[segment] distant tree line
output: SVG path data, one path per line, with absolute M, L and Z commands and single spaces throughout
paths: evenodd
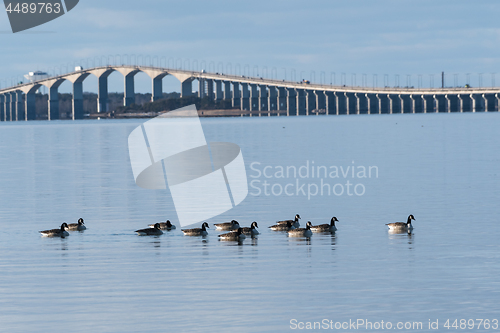
M 150 93 L 143 94 L 139 93 L 135 94 L 135 102 L 128 107 L 123 106 L 124 93 L 108 93 L 108 111 L 113 111 L 117 113 L 157 112 L 174 110 L 188 105 L 195 104 L 198 110 L 225 109 L 231 109 L 232 105 L 230 100 L 213 101 L 206 97 L 202 99 L 196 96 L 182 97 L 177 92 L 163 93 L 162 99 L 152 102 Z M 72 111 L 72 94 L 68 93 L 59 93 L 59 111 L 61 119 L 70 119 Z M 48 105 L 48 95 L 39 93 L 36 96 L 36 107 L 37 119 L 47 119 Z M 97 94 L 87 92 L 83 94 L 83 108 L 85 114 L 97 113 Z

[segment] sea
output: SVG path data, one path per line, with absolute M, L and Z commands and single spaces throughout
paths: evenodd
M 475 113 L 266 117 L 204 118 L 200 119 L 207 142 L 231 142 L 241 147 L 249 191 L 242 203 L 208 220 L 208 237 L 185 237 L 180 230 L 202 225 L 181 226 L 169 188 L 152 190 L 136 186 L 129 155 L 128 135 L 148 119 L 0 122 L 0 332 L 287 332 L 291 331 L 462 332 L 499 332 L 500 311 L 500 113 Z M 292 219 L 299 213 L 301 226 L 330 223 L 332 217 L 338 218 L 336 233 L 315 233 L 311 238 L 295 237 L 267 228 L 280 220 Z M 256 220 L 260 234 L 239 242 L 220 241 L 213 224 L 235 220 L 246 227 Z M 38 231 L 60 227 L 63 222 L 74 223 L 83 217 L 87 229 L 64 238 L 43 238 Z M 134 231 L 168 219 L 178 228 L 158 236 L 138 236 Z M 412 232 L 389 233 L 386 223 L 407 221 L 409 214 L 415 215 Z M 178 138 L 173 135 L 167 144 L 175 144 Z

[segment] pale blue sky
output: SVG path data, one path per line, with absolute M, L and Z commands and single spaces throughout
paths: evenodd
M 265 65 L 269 77 L 275 67 L 278 78 L 291 78 L 291 69 L 295 70 L 295 79 L 310 78 L 312 70 L 318 82 L 323 70 L 326 83 L 330 83 L 330 72 L 336 72 L 336 83 L 340 83 L 341 73 L 345 73 L 346 83 L 350 84 L 355 72 L 357 85 L 361 85 L 363 74 L 367 77 L 367 84 L 372 85 L 373 74 L 377 74 L 378 85 L 384 84 L 384 73 L 389 75 L 390 84 L 394 86 L 395 74 L 400 74 L 400 85 L 406 85 L 406 75 L 411 75 L 411 85 L 418 86 L 418 75 L 422 74 L 423 85 L 429 85 L 429 74 L 435 74 L 435 86 L 439 84 L 439 72 L 446 71 L 448 85 L 454 85 L 454 74 L 458 74 L 459 84 L 465 83 L 467 73 L 472 73 L 471 80 L 475 85 L 479 74 L 483 73 L 483 86 L 491 85 L 491 73 L 497 72 L 500 64 L 500 5 L 497 0 L 472 1 L 430 0 L 359 0 L 337 1 L 331 0 L 305 1 L 301 0 L 213 1 L 200 0 L 182 1 L 144 0 L 140 1 L 108 0 L 81 0 L 77 7 L 62 17 L 25 33 L 11 34 L 6 12 L 0 13 L 0 83 L 3 87 L 15 77 L 37 69 L 45 70 L 68 65 L 73 68 L 74 62 L 89 57 L 123 54 L 140 54 L 178 59 L 206 61 L 207 70 L 211 61 L 220 72 L 220 63 L 224 63 L 224 72 L 228 71 L 227 63 L 235 71 L 238 64 L 242 73 L 247 64 L 252 75 L 256 65 L 260 75 L 265 75 Z M 138 74 L 136 78 L 137 92 L 150 92 L 150 82 L 145 74 Z M 123 91 L 122 77 L 117 72 L 110 77 L 110 91 Z M 164 91 L 179 89 L 175 79 L 166 78 Z M 95 90 L 95 78 L 85 80 L 85 90 Z M 60 89 L 68 90 L 70 86 L 66 82 Z M 496 80 L 500 86 L 500 73 Z

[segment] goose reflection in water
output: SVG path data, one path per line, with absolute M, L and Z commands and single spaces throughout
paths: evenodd
M 414 234 L 411 230 L 390 230 L 388 231 L 389 239 L 394 240 L 402 240 L 406 238 L 407 240 L 408 245 L 410 245 L 409 249 L 412 249 Z

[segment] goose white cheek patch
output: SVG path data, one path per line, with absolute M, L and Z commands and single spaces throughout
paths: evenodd
M 222 142 L 207 143 L 195 106 L 191 105 L 177 110 L 168 112 L 146 122 L 132 131 L 128 138 L 129 154 L 134 178 L 137 185 L 146 189 L 165 189 L 169 187 L 181 227 L 203 221 L 223 213 L 241 203 L 246 197 L 248 193 L 247 177 L 243 158 L 240 147 L 234 143 Z

